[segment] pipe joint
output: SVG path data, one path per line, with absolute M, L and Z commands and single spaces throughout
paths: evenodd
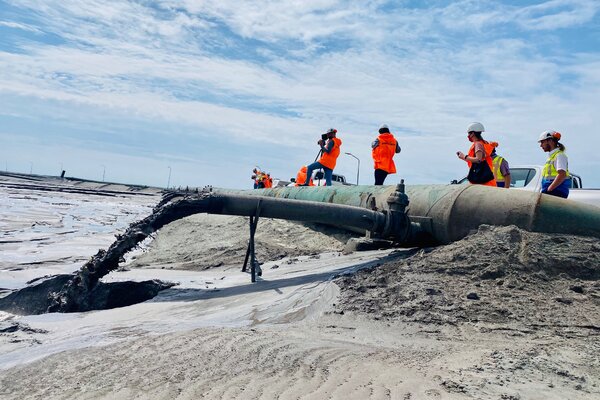
M 397 212 L 405 213 L 406 208 L 409 204 L 409 199 L 405 192 L 405 188 L 404 179 L 401 179 L 401 181 L 396 187 L 396 191 L 390 194 L 387 200 L 390 210 Z
M 396 186 L 396 191 L 391 194 L 388 198 L 387 201 L 389 208 L 389 212 L 386 213 L 386 225 L 384 231 L 384 236 L 390 237 L 399 242 L 405 242 L 410 235 L 411 229 L 411 224 L 406 212 L 406 208 L 410 202 L 405 192 L 404 179 Z

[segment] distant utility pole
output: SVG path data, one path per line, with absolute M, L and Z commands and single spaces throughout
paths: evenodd
M 30 161 L 30 174 L 29 172 L 30 176 L 32 174 L 33 162 Z
M 171 173 L 171 168 L 172 167 L 168 166 L 169 172 L 168 178 L 167 189 L 168 189 L 170 185 Z
M 106 168 L 105 165 L 101 165 L 103 168 L 102 182 L 106 181 L 105 180 L 105 172 Z

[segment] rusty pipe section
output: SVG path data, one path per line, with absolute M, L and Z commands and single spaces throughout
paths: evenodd
M 421 234 L 417 240 L 424 242 L 431 241 L 444 244 L 459 240 L 482 224 L 505 226 L 514 225 L 526 230 L 549 233 L 560 233 L 600 237 L 600 208 L 535 192 L 511 189 L 496 188 L 479 185 L 417 185 L 405 187 L 410 202 L 406 207 L 406 212 L 413 226 L 419 223 L 421 229 L 426 231 L 426 235 Z M 268 196 L 344 204 L 380 211 L 390 210 L 388 200 L 397 190 L 396 186 L 333 186 L 331 187 L 290 187 L 245 191 L 250 195 Z

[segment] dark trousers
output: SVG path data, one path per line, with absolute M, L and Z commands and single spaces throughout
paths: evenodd
M 310 179 L 314 170 L 322 168 L 324 173 L 324 177 L 326 182 L 325 186 L 332 186 L 332 174 L 333 170 L 328 168 L 324 166 L 318 162 L 315 162 L 307 166 L 307 182 L 305 182 L 304 186 L 308 186 L 309 184 Z
M 389 173 L 385 171 L 380 169 L 375 169 L 374 173 L 375 181 L 375 185 L 383 185 L 384 182 L 388 174 Z

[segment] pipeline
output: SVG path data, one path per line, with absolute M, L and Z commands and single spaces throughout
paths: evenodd
M 512 189 L 502 189 L 479 185 L 418 185 L 405 187 L 410 203 L 406 205 L 406 212 L 411 222 L 412 227 L 418 226 L 421 232 L 410 236 L 417 239 L 417 245 L 429 242 L 444 244 L 460 240 L 482 224 L 505 226 L 514 225 L 529 231 L 548 233 L 559 233 L 600 237 L 600 208 L 593 206 L 539 193 Z M 364 186 L 301 187 L 287 187 L 247 191 L 217 190 L 229 193 L 243 193 L 254 195 L 343 204 L 381 211 L 390 209 L 389 199 L 397 190 L 396 186 Z
M 89 309 L 90 294 L 101 278 L 118 267 L 125 254 L 134 248 L 137 244 L 168 223 L 198 213 L 204 213 L 246 216 L 255 216 L 338 225 L 343 221 L 343 225 L 363 232 L 368 231 L 378 235 L 398 241 L 406 241 L 414 229 L 405 213 L 406 195 L 394 192 L 389 200 L 394 203 L 389 209 L 377 211 L 348 205 L 257 196 L 249 196 L 247 192 L 241 194 L 214 192 L 210 189 L 194 194 L 168 193 L 153 211 L 151 215 L 132 225 L 106 250 L 101 250 L 94 256 L 57 292 L 52 293 L 49 300 L 48 312 L 74 312 L 84 309 Z
M 222 189 L 207 190 L 195 195 L 176 193 L 167 194 L 151 215 L 134 224 L 105 251 L 101 250 L 87 262 L 61 290 L 51 296 L 48 311 L 75 312 L 86 302 L 91 291 L 102 276 L 117 268 L 124 255 L 152 233 L 170 222 L 197 213 L 206 213 L 269 217 L 311 222 L 319 222 L 368 232 L 396 242 L 420 245 L 432 243 L 443 244 L 461 239 L 481 224 L 500 225 L 515 225 L 523 229 L 537 232 L 570 234 L 600 237 L 600 208 L 538 193 L 494 188 L 478 185 L 442 185 L 414 186 L 406 188 L 402 184 L 393 186 L 292 187 L 242 191 Z

